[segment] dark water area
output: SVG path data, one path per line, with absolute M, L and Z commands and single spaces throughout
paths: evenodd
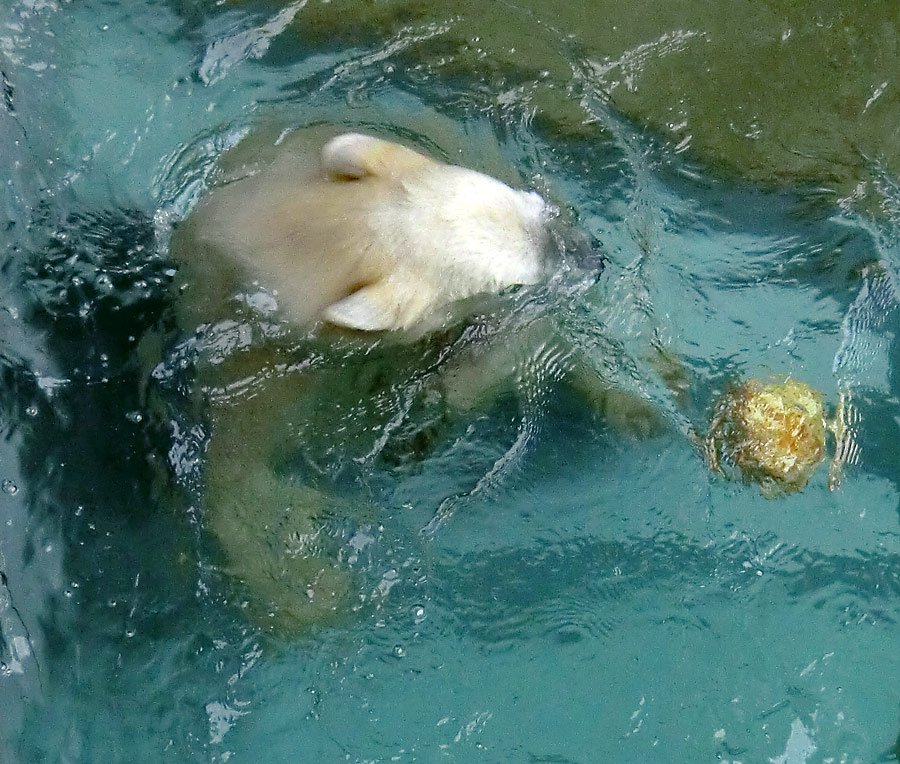
M 181 2 L 86 3 L 15 0 L 0 12 L 0 368 L 0 762 L 198 761 L 501 762 L 895 762 L 900 705 L 894 674 L 900 595 L 897 327 L 899 248 L 896 4 L 599 3 Z M 206 332 L 178 325 L 170 235 L 215 177 L 218 157 L 254 129 L 322 124 L 379 132 L 547 197 L 592 248 L 584 263 L 533 289 L 514 290 L 479 316 L 402 347 L 331 335 L 300 337 L 241 311 Z M 838 490 L 830 491 L 825 463 L 799 493 L 767 500 L 756 486 L 710 471 L 698 447 L 718 396 L 735 380 L 791 376 L 821 391 L 829 418 L 845 408 L 854 439 Z M 222 544 L 223 528 L 257 529 L 288 523 L 275 507 L 287 483 L 308 492 L 314 529 L 298 524 L 296 554 L 333 555 L 350 583 L 339 617 L 285 636 L 254 612 L 254 596 L 270 595 L 268 547 L 247 543 L 241 583 L 233 573 L 242 538 Z M 277 465 L 237 489 L 217 526 L 209 509 L 209 470 L 239 474 L 270 419 L 281 427 Z M 269 391 L 252 427 L 239 416 L 250 390 Z M 549 325 L 555 338 L 521 357 L 512 337 L 541 337 Z M 234 437 L 225 450 L 211 451 L 210 428 L 225 421 Z M 520 365 L 506 378 L 495 370 L 511 357 Z M 301 381 L 286 399 L 279 384 Z

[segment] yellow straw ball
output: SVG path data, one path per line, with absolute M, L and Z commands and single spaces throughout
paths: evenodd
M 806 485 L 825 455 L 827 423 L 821 394 L 802 382 L 789 378 L 781 383 L 767 383 L 757 379 L 751 379 L 724 394 L 717 403 L 706 443 L 706 456 L 711 468 L 727 474 L 736 467 L 746 480 L 757 481 L 764 496 L 768 498 L 799 491 Z

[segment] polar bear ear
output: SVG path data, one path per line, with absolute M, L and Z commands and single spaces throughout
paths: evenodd
M 428 284 L 410 279 L 393 277 L 381 280 L 361 288 L 323 310 L 323 317 L 332 324 L 362 331 L 391 331 L 409 328 L 422 317 L 426 307 L 432 304 L 435 292 Z
M 346 133 L 332 139 L 322 148 L 322 165 L 328 177 L 333 180 L 358 180 L 368 176 L 389 176 L 399 172 L 411 170 L 433 161 L 425 156 L 398 144 L 370 136 L 357 133 Z

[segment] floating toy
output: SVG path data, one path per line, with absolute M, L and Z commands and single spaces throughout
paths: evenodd
M 705 455 L 710 468 L 731 477 L 738 473 L 746 480 L 758 483 L 764 496 L 770 498 L 802 490 L 826 456 L 826 432 L 832 432 L 837 445 L 829 473 L 829 487 L 832 491 L 838 486 L 846 456 L 855 452 L 850 431 L 846 426 L 848 410 L 843 396 L 833 419 L 827 419 L 823 402 L 823 395 L 803 382 L 789 378 L 782 382 L 765 382 L 758 379 L 751 379 L 724 393 L 718 400 L 704 445 Z

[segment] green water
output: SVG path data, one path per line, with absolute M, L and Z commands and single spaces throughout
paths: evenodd
M 898 262 L 897 4 L 891 3 L 616 3 L 187 2 L 76 3 L 10 0 L 0 8 L 0 210 L 0 571 L 0 762 L 424 762 L 873 762 L 894 760 L 900 721 L 896 650 L 900 596 L 898 520 L 898 382 L 894 372 Z M 329 519 L 325 532 L 353 574 L 352 607 L 337 624 L 274 641 L 244 611 L 200 511 L 206 429 L 178 337 L 166 333 L 157 347 L 140 340 L 167 312 L 167 234 L 199 195 L 216 157 L 254 125 L 321 122 L 385 131 L 549 197 L 608 259 L 597 281 L 563 278 L 535 299 L 594 375 L 649 404 L 663 426 L 635 433 L 616 402 L 592 403 L 546 359 L 470 414 L 438 419 L 410 349 L 358 407 L 321 384 L 303 404 L 310 416 L 284 467 L 358 508 Z M 859 458 L 832 493 L 823 466 L 801 494 L 775 500 L 709 472 L 689 433 L 703 431 L 716 396 L 735 378 L 792 374 L 822 391 L 830 408 L 848 391 L 857 411 Z M 322 356 L 336 371 L 392 362 L 339 345 Z M 661 350 L 683 385 L 675 395 L 661 376 Z M 528 292 L 505 303 L 519 317 Z

